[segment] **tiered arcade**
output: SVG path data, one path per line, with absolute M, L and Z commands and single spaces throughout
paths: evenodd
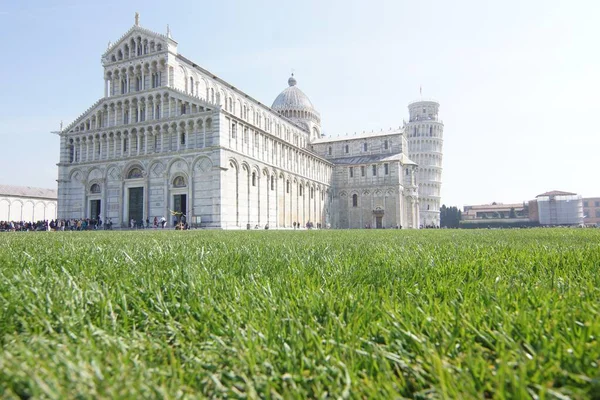
M 444 123 L 438 118 L 439 108 L 439 102 L 432 100 L 418 100 L 409 104 L 409 120 L 405 127 L 405 132 L 408 139 L 409 158 L 419 165 L 418 175 L 419 191 L 420 225 L 424 227 L 440 227 L 440 195 L 442 180 L 443 134 Z

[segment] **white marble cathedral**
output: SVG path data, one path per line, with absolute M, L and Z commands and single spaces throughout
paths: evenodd
M 114 44 L 110 44 L 103 56 L 105 95 L 61 132 L 58 189 L 58 218 L 111 218 L 114 224 L 126 227 L 132 218 L 137 221 L 164 217 L 170 220 L 170 209 L 187 214 L 188 221 L 207 228 L 244 229 L 251 227 L 289 228 L 295 224 L 339 228 L 415 228 L 426 225 L 439 225 L 439 215 L 443 125 L 438 119 L 438 102 L 420 101 L 409 104 L 410 119 L 401 129 L 344 137 L 322 137 L 320 116 L 292 76 L 286 89 L 268 107 L 181 55 L 169 31 L 164 35 L 141 28 L 137 14 L 135 25 Z

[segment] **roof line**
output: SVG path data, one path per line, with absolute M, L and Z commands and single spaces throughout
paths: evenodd
M 244 92 L 233 85 L 220 78 L 211 72 L 202 67 L 201 67 L 191 60 L 179 53 L 175 56 L 180 58 L 184 61 L 190 64 L 201 72 L 211 77 L 218 82 L 226 86 L 230 89 L 248 99 L 254 102 L 259 106 L 273 113 L 273 114 L 305 132 L 310 133 L 306 128 L 298 124 L 277 112 L 270 107 L 264 104 L 253 97 Z

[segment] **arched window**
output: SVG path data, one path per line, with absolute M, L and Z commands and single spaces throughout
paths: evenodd
M 162 50 L 162 46 L 160 43 L 156 45 L 158 46 L 156 47 L 157 51 L 161 51 Z
M 358 207 L 358 196 L 357 194 L 353 194 L 352 199 L 352 206 L 354 207 Z
M 299 196 L 303 196 L 303 187 L 301 184 L 299 187 Z
M 127 179 L 135 179 L 142 178 L 143 176 L 141 168 L 135 167 L 129 171 L 127 175 Z
M 71 142 L 69 146 L 69 162 L 72 163 L 74 162 L 74 147 L 72 139 Z
M 256 186 L 256 174 L 254 171 L 252 174 L 252 186 Z
M 271 189 L 273 192 L 275 185 L 275 180 L 274 176 L 271 176 Z
M 349 152 L 349 145 L 345 145 L 345 153 L 348 154 Z
M 328 155 L 332 155 L 332 146 L 329 146 L 328 149 Z
M 182 132 L 180 138 L 180 143 L 181 145 L 185 145 L 186 143 L 186 133 L 184 132 Z
M 95 194 L 97 194 L 101 192 L 101 189 L 99 185 L 97 184 L 92 184 L 90 188 L 90 193 Z
M 193 77 L 190 77 L 190 92 L 193 96 L 194 92 L 194 82 Z
M 389 146 L 389 144 L 388 140 L 385 140 L 384 143 L 384 149 L 385 149 L 387 150 Z
M 288 179 L 286 182 L 286 193 L 290 193 L 290 183 Z
M 173 187 L 178 188 L 186 187 L 186 183 L 184 177 L 182 176 L 178 176 L 174 178 L 173 183 Z
M 364 151 L 366 152 L 368 148 L 367 142 L 366 141 L 363 145 L 363 151 Z
M 123 152 L 127 152 L 128 150 L 128 145 L 129 143 L 128 138 L 125 138 L 123 142 Z

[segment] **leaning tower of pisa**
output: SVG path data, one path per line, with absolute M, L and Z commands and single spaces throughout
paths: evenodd
M 419 165 L 418 175 L 420 223 L 423 227 L 440 225 L 440 194 L 442 179 L 443 133 L 443 122 L 438 118 L 439 104 L 436 100 L 420 100 L 412 102 L 408 105 L 409 111 L 409 121 L 405 125 L 405 130 L 408 141 L 409 158 Z

